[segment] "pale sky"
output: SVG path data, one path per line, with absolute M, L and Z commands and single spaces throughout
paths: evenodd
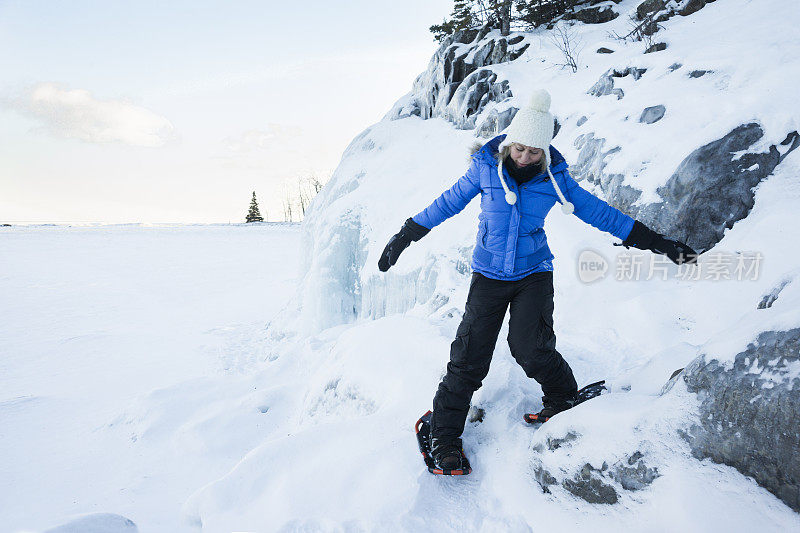
M 242 222 L 254 189 L 269 220 L 282 220 L 285 185 L 310 172 L 323 176 L 333 171 L 350 139 L 383 116 L 425 68 L 437 45 L 427 28 L 451 12 L 452 0 L 254 1 L 0 1 L 0 223 Z

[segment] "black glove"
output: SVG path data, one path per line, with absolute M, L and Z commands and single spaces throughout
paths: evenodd
M 379 260 L 378 265 L 380 271 L 385 272 L 396 263 L 403 250 L 408 247 L 412 241 L 418 241 L 428 233 L 430 229 L 414 222 L 412 218 L 408 218 L 405 222 L 401 230 L 390 239 L 383 252 Z
M 684 243 L 666 238 L 661 234 L 654 231 L 638 221 L 634 221 L 633 227 L 629 235 L 621 244 L 627 248 L 632 247 L 644 250 L 649 250 L 655 253 L 664 254 L 673 262 L 678 265 L 695 263 L 698 255 L 693 249 Z

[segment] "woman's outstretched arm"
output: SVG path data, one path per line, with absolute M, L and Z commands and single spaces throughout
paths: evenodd
M 480 190 L 478 162 L 474 160 L 467 171 L 450 189 L 444 192 L 428 207 L 413 217 L 408 219 L 398 233 L 392 237 L 386 246 L 379 260 L 378 266 L 382 272 L 386 272 L 391 266 L 395 264 L 403 250 L 409 246 L 412 241 L 417 241 L 426 235 L 430 229 L 463 210 L 471 199 L 475 197 Z
M 634 219 L 603 201 L 581 187 L 565 168 L 563 172 L 564 182 L 564 195 L 574 206 L 574 214 L 584 222 L 596 228 L 609 233 L 622 240 L 626 239 L 632 230 L 634 223 Z
M 622 240 L 622 244 L 627 247 L 631 246 L 656 253 L 665 255 L 676 264 L 691 263 L 696 262 L 698 254 L 689 246 L 681 242 L 667 238 L 649 228 L 645 225 L 623 213 L 580 187 L 574 179 L 564 169 L 565 190 L 565 197 L 575 205 L 574 214 L 587 223 L 601 230 L 608 232 Z

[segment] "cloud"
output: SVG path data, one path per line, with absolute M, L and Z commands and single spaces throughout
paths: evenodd
M 52 83 L 41 83 L 30 89 L 25 96 L 16 100 L 12 106 L 18 110 L 41 121 L 50 132 L 59 137 L 79 139 L 86 142 L 102 144 L 111 143 L 119 143 L 136 146 L 155 147 L 163 146 L 173 136 L 174 128 L 168 119 L 149 110 L 132 104 L 123 100 L 101 100 L 96 98 L 88 91 L 80 89 L 66 89 Z
M 226 148 L 231 151 L 237 153 L 244 153 L 254 151 L 269 150 L 282 145 L 286 140 L 297 137 L 302 133 L 301 128 L 294 126 L 290 126 L 274 123 L 269 123 L 265 129 L 254 129 L 246 131 L 235 137 L 229 137 L 223 141 Z

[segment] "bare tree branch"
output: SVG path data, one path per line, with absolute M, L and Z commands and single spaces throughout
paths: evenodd
M 558 24 L 552 31 L 550 38 L 556 47 L 562 52 L 564 59 L 564 63 L 557 63 L 558 66 L 571 68 L 573 72 L 577 72 L 578 68 L 579 55 L 582 50 L 583 44 L 575 29 L 572 26 L 564 24 Z

